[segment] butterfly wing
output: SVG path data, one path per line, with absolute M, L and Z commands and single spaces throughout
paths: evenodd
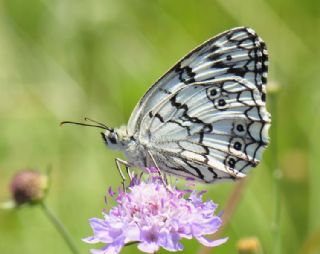
M 151 87 L 137 105 L 128 123 L 128 133 L 133 136 L 150 151 L 161 170 L 177 175 L 193 177 L 201 181 L 212 182 L 217 180 L 243 177 L 249 168 L 257 165 L 261 157 L 261 153 L 268 142 L 268 136 L 267 132 L 270 125 L 270 117 L 265 107 L 265 89 L 267 70 L 267 53 L 264 42 L 260 39 L 252 29 L 242 27 L 227 31 L 211 39 L 191 52 L 179 62 Z

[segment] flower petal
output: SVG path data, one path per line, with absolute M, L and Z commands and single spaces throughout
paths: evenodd
M 211 240 L 203 236 L 196 236 L 195 238 L 202 244 L 208 247 L 214 247 L 220 245 L 224 243 L 228 240 L 228 237 L 216 240 Z
M 120 252 L 124 245 L 124 242 L 120 240 L 115 242 L 114 242 L 105 246 L 101 249 L 92 249 L 89 251 L 93 254 L 118 254 Z
M 111 185 L 108 190 L 109 195 L 112 197 L 115 195 L 115 192 L 113 191 Z
M 94 233 L 93 237 L 99 240 L 100 242 L 109 243 L 113 242 L 117 238 L 123 234 L 123 223 L 114 221 L 111 223 L 108 221 L 102 220 L 97 218 L 93 218 L 89 220 L 89 221 Z M 91 242 L 93 241 L 91 238 Z
M 154 253 L 159 250 L 159 245 L 155 242 L 142 242 L 138 244 L 138 246 L 139 250 L 140 250 L 147 253 Z
M 169 251 L 180 251 L 183 249 L 183 245 L 179 242 L 180 238 L 179 234 L 172 232 L 165 231 L 163 230 L 159 235 L 159 242 L 160 246 Z
M 192 231 L 193 235 L 197 236 L 202 235 L 212 234 L 216 232 L 219 228 L 221 226 L 222 222 L 220 218 L 216 216 L 213 217 L 208 220 L 205 220 L 198 222 L 192 224 Z
M 93 236 L 89 236 L 91 237 L 82 238 L 82 242 L 83 241 L 90 244 L 94 244 L 100 242 L 100 239 L 97 238 Z
M 180 241 L 183 238 L 191 239 L 196 238 L 202 244 L 210 247 L 220 245 L 228 239 L 210 240 L 203 236 L 215 233 L 221 226 L 222 222 L 220 217 L 214 214 L 217 205 L 211 201 L 203 201 L 202 196 L 204 192 L 198 192 L 194 190 L 180 190 L 173 186 L 165 187 L 158 175 L 153 176 L 151 171 L 149 177 L 146 181 L 141 181 L 141 176 L 137 177 L 132 176 L 130 187 L 124 192 L 120 189 L 118 193 L 113 196 L 118 205 L 111 208 L 108 213 L 104 213 L 104 220 L 94 218 L 89 221 L 94 233 L 93 236 L 82 240 L 90 244 L 102 242 L 108 244 L 100 250 L 92 250 L 92 253 L 99 254 L 117 254 L 125 244 L 134 243 L 138 243 L 138 248 L 142 251 L 148 253 L 153 253 L 158 251 L 161 247 L 169 251 L 179 251 L 183 250 L 183 246 Z M 140 180 L 134 183 L 134 178 Z M 113 195 L 112 190 L 110 190 L 110 195 Z
M 134 223 L 133 224 L 128 226 L 125 231 L 125 243 L 137 241 L 140 241 L 140 230 L 138 226 Z

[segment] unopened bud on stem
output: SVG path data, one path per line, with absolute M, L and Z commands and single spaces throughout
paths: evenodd
M 10 189 L 12 198 L 17 206 L 28 203 L 31 204 L 37 203 L 42 201 L 45 196 L 46 191 L 48 187 L 48 179 L 47 175 L 42 174 L 34 170 L 22 170 L 17 173 L 13 178 L 11 182 Z

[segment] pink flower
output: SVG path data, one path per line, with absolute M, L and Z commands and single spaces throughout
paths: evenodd
M 93 236 L 83 240 L 92 244 L 102 242 L 107 244 L 101 249 L 95 249 L 90 251 L 95 254 L 114 254 L 119 253 L 124 246 L 131 243 L 137 243 L 140 250 L 147 253 L 154 253 L 161 247 L 169 251 L 179 251 L 183 250 L 183 245 L 179 242 L 183 238 L 191 239 L 195 238 L 203 245 L 211 247 L 219 245 L 227 241 L 227 238 L 216 240 L 209 240 L 203 235 L 213 234 L 218 230 L 222 222 L 220 217 L 214 215 L 217 205 L 210 201 L 204 202 L 202 199 L 203 192 L 197 193 L 196 191 L 184 190 L 179 190 L 175 187 L 169 186 L 164 186 L 161 180 L 153 174 L 150 174 L 147 181 L 143 181 L 135 175 L 126 193 L 119 190 L 118 196 L 116 197 L 117 205 L 110 210 L 109 213 L 104 213 L 104 219 L 94 218 L 90 219 L 90 224 L 93 230 Z

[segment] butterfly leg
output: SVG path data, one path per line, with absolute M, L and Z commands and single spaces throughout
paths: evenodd
M 154 165 L 157 169 L 159 175 L 164 186 L 167 188 L 168 184 L 168 182 L 166 176 L 162 173 L 157 164 L 153 156 L 150 151 L 147 151 L 154 164 Z
M 132 180 L 129 172 L 129 166 L 128 162 L 119 158 L 115 158 L 116 167 L 117 167 L 119 173 L 121 178 L 122 178 L 122 184 L 124 192 L 125 190 L 125 177 L 123 171 L 122 173 L 121 165 L 124 165 L 126 169 L 127 175 L 129 176 L 130 180 Z

